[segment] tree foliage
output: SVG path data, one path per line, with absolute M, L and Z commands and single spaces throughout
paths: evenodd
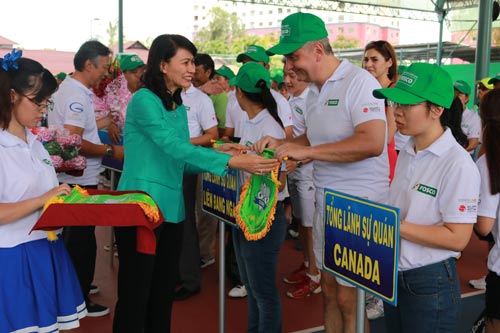
M 358 39 L 345 37 L 345 36 L 340 34 L 335 41 L 331 43 L 332 47 L 334 50 L 341 49 L 356 48 L 360 47 L 360 42 Z

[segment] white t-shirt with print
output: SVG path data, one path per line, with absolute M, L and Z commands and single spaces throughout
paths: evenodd
M 462 130 L 466 135 L 468 139 L 475 138 L 481 138 L 482 127 L 481 124 L 481 120 L 478 114 L 471 110 L 467 108 L 463 111 L 461 126 Z
M 76 80 L 71 77 L 67 77 L 61 84 L 53 96 L 54 108 L 48 112 L 48 123 L 49 127 L 57 127 L 61 128 L 65 125 L 70 125 L 83 128 L 83 132 L 82 139 L 90 142 L 94 144 L 101 144 L 98 132 L 93 102 L 93 92 L 83 85 L 80 81 Z M 82 176 L 79 177 L 71 176 L 65 173 L 58 174 L 59 182 L 64 183 L 86 185 L 97 185 L 99 175 L 102 170 L 101 167 L 102 157 L 86 157 L 87 165 Z
M 407 144 L 400 152 L 394 178 L 391 184 L 387 204 L 399 208 L 401 220 L 421 225 L 442 225 L 446 222 L 453 223 L 475 223 L 477 215 L 480 180 L 479 171 L 467 152 L 456 141 L 448 128 L 437 140 L 424 150 L 415 153 L 413 137 L 409 140 Z M 400 248 L 399 269 L 403 271 L 436 263 L 459 255 L 455 251 L 430 247 L 401 239 Z
M 27 136 L 27 143 L 7 131 L 0 129 L 0 203 L 14 203 L 40 196 L 58 185 L 56 174 L 48 153 L 42 145 L 30 131 L 26 130 Z M 32 213 L 14 222 L 6 224 L 0 224 L 0 248 L 10 248 L 23 243 L 40 239 L 47 238 L 47 233 L 43 231 L 34 231 L 30 233 L 32 228 L 38 220 L 42 210 L 38 209 Z
M 192 85 L 187 90 L 181 94 L 182 101 L 186 108 L 190 138 L 194 138 L 203 135 L 204 131 L 218 125 L 213 104 L 211 100 L 207 95 L 197 88 Z
M 495 242 L 489 253 L 487 265 L 489 270 L 500 276 L 500 241 L 499 237 L 500 233 L 500 226 L 498 222 L 500 215 L 500 194 L 492 195 L 490 189 L 490 178 L 487 166 L 485 154 L 477 160 L 476 164 L 479 170 L 481 177 L 481 182 L 479 198 L 478 214 L 476 215 L 491 218 L 496 220 L 491 231 Z
M 307 86 L 302 93 L 298 96 L 290 95 L 289 103 L 292 112 L 293 130 L 293 138 L 298 137 L 306 132 L 306 123 L 305 119 L 307 111 L 307 107 L 306 100 L 309 93 L 309 89 Z M 301 179 L 301 175 L 307 174 L 307 179 L 310 179 L 312 177 L 313 163 L 312 162 L 305 164 L 300 168 L 295 169 L 289 176 L 297 179 Z

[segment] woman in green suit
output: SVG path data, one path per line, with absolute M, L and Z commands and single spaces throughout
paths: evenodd
M 252 154 L 239 154 L 239 145 L 223 145 L 220 152 L 190 144 L 189 139 L 186 110 L 181 99 L 181 90 L 190 86 L 195 71 L 194 58 L 197 51 L 195 46 L 182 35 L 160 35 L 153 42 L 149 53 L 146 71 L 143 78 L 144 87 L 135 93 L 129 104 L 124 129 L 124 147 L 126 157 L 118 190 L 141 190 L 149 193 L 159 206 L 165 218 L 165 222 L 156 231 L 157 241 L 156 256 L 136 253 L 136 228 L 129 227 L 116 228 L 116 237 L 120 259 L 118 278 L 118 297 L 113 326 L 113 332 L 170 332 L 170 318 L 182 239 L 182 222 L 184 218 L 184 208 L 182 182 L 184 173 L 195 173 L 208 171 L 222 176 L 226 174 L 228 167 L 240 169 L 253 173 L 265 173 L 271 171 L 277 162 Z

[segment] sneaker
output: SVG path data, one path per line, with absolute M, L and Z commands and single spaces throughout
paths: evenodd
M 486 282 L 485 280 L 486 276 L 484 276 L 478 279 L 469 280 L 468 282 L 473 288 L 478 289 L 482 289 L 482 290 L 486 289 Z
M 243 285 L 237 285 L 231 289 L 228 294 L 229 297 L 234 298 L 243 298 L 247 296 L 247 294 L 246 287 Z
M 89 301 L 87 301 L 86 303 L 87 313 L 88 311 L 87 316 L 90 317 L 99 317 L 107 315 L 110 313 L 110 309 L 108 307 Z
M 206 261 L 202 259 L 200 263 L 200 267 L 203 268 L 207 267 L 215 263 L 215 258 L 213 258 L 206 260 Z
M 304 281 L 304 280 L 306 273 L 306 268 L 303 262 L 300 267 L 294 271 L 288 276 L 284 277 L 283 280 L 286 283 L 292 284 L 296 284 Z
M 366 305 L 366 311 L 367 317 L 369 320 L 373 320 L 384 316 L 384 309 L 382 300 L 379 298 L 375 298 L 375 300 L 371 302 Z
M 99 293 L 100 291 L 99 287 L 94 285 L 90 285 L 90 287 L 89 294 L 91 295 Z
M 317 294 L 321 292 L 321 287 L 320 283 L 317 283 L 310 278 L 310 277 L 306 275 L 304 279 L 301 283 L 297 284 L 289 290 L 287 291 L 286 295 L 291 298 L 296 299 L 301 299 L 311 295 L 312 294 Z
M 297 239 L 299 236 L 299 232 L 296 231 L 292 229 L 290 229 L 289 228 L 288 233 L 290 236 L 291 237 L 295 239 Z

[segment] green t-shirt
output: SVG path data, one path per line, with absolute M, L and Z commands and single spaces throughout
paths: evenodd
M 211 99 L 214 106 L 215 111 L 218 122 L 218 128 L 225 128 L 226 118 L 226 109 L 228 102 L 228 97 L 227 95 L 224 91 L 223 93 L 216 95 L 209 95 L 210 99 Z

